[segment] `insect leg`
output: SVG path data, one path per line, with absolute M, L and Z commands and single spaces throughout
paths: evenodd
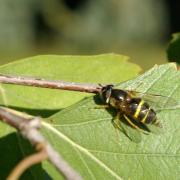
M 117 114 L 112 120 L 113 125 L 116 131 L 116 139 L 118 143 L 119 141 L 118 142 L 119 139 L 119 131 L 117 131 L 121 129 L 122 130 L 120 123 L 120 120 L 121 112 L 117 112 Z
M 140 128 L 136 125 L 124 114 L 123 115 L 124 117 L 127 122 L 134 128 L 146 134 L 150 134 L 148 132 Z
M 120 122 L 120 120 L 121 112 L 117 112 L 117 115 L 113 118 L 112 122 L 114 127 L 117 129 L 121 129 Z
M 109 108 L 109 105 L 105 105 L 107 104 L 103 105 L 97 105 L 93 108 L 96 109 L 105 109 Z

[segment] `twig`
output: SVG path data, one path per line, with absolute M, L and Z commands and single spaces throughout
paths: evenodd
M 68 82 L 53 80 L 47 80 L 38 78 L 28 77 L 17 76 L 7 75 L 0 74 L 0 83 L 11 84 L 21 85 L 38 87 L 55 89 L 68 90 L 72 91 L 76 91 L 92 93 L 99 93 L 102 87 L 98 85 L 89 84 L 77 83 L 72 82 Z
M 26 115 L 17 111 L 13 110 L 8 108 L 0 107 L 0 120 L 1 120 L 14 127 L 18 130 L 19 130 L 22 135 L 29 140 L 32 144 L 36 146 L 40 144 L 44 144 L 44 148 L 47 153 L 49 161 L 56 167 L 58 171 L 62 173 L 66 179 L 71 180 L 78 180 L 82 179 L 80 175 L 73 169 L 69 166 L 69 165 L 53 148 L 40 133 L 38 130 L 41 126 L 41 118 L 38 117 L 32 118 L 32 116 Z
M 8 177 L 7 180 L 18 180 L 25 170 L 32 166 L 32 165 L 42 162 L 42 161 L 47 159 L 48 157 L 48 155 L 46 151 L 45 152 L 45 148 L 44 147 L 41 151 L 27 157 L 20 162 L 13 170 Z

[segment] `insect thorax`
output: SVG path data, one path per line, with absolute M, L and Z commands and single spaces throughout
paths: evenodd
M 125 109 L 130 98 L 127 92 L 119 89 L 113 89 L 111 93 L 111 95 L 110 99 L 109 104 L 117 109 L 121 109 L 121 111 L 123 111 L 124 107 Z
M 111 97 L 120 102 L 123 101 L 125 101 L 127 99 L 128 95 L 129 94 L 125 91 L 118 89 L 113 89 L 111 93 Z

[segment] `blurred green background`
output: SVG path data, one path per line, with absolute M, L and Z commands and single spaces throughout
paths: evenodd
M 17 59 L 40 54 L 88 54 L 96 54 L 112 52 L 130 56 L 132 62 L 139 64 L 142 68 L 147 69 L 156 64 L 166 63 L 166 48 L 172 32 L 180 31 L 179 19 L 179 4 L 178 0 L 130 0 L 42 0 L 1 0 L 0 5 L 0 65 Z

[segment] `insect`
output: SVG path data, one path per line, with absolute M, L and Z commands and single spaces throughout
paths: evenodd
M 102 99 L 107 105 L 116 109 L 117 111 L 117 116 L 113 121 L 115 127 L 120 128 L 120 123 L 118 118 L 123 117 L 128 124 L 134 128 L 144 132 L 148 132 L 150 131 L 147 127 L 146 125 L 154 125 L 158 127 L 162 127 L 161 126 L 160 122 L 157 117 L 156 112 L 149 104 L 147 100 L 147 103 L 144 99 L 148 99 L 150 101 L 152 101 L 160 98 L 165 100 L 166 101 L 167 97 L 158 95 L 154 95 L 150 94 L 151 98 L 150 99 L 148 94 L 144 94 L 143 98 L 136 96 L 141 94 L 140 93 L 133 91 L 124 90 L 120 89 L 115 89 L 113 85 L 107 85 L 102 87 L 100 94 L 100 95 Z M 141 128 L 144 126 L 145 130 Z M 160 104 L 163 101 L 159 101 Z

